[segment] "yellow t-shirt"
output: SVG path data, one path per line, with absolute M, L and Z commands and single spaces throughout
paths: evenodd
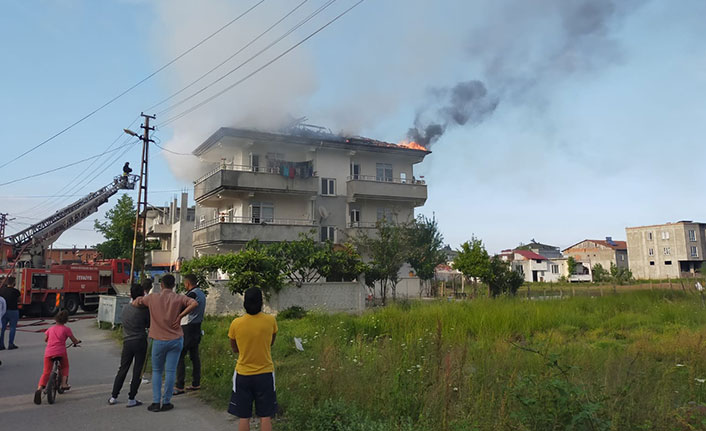
M 228 337 L 233 340 L 236 340 L 239 352 L 237 363 L 235 369 L 238 374 L 245 375 L 253 375 L 273 372 L 274 368 L 271 356 L 271 348 L 272 336 L 277 333 L 278 329 L 274 316 L 272 316 L 261 312 L 255 315 L 246 314 L 233 320 L 228 331 Z

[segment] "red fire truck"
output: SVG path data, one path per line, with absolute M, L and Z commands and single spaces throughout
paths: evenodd
M 10 246 L 9 263 L 0 269 L 0 284 L 4 284 L 9 275 L 16 277 L 16 286 L 21 291 L 20 306 L 23 313 L 33 312 L 48 315 L 54 315 L 60 307 L 65 308 L 73 315 L 79 307 L 86 311 L 96 311 L 100 294 L 114 294 L 119 290 L 127 289 L 131 269 L 129 259 L 114 259 L 100 260 L 87 264 L 68 264 L 46 265 L 44 258 L 45 251 L 49 245 L 58 239 L 61 234 L 96 211 L 100 205 L 108 201 L 109 197 L 124 189 L 133 189 L 138 176 L 118 177 L 110 184 L 82 198 L 45 219 L 5 239 Z

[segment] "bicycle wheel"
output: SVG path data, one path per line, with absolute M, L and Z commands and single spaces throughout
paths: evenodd
M 56 371 L 52 371 L 47 386 L 46 390 L 47 396 L 47 401 L 52 405 L 55 401 L 56 395 L 58 388 L 58 376 Z

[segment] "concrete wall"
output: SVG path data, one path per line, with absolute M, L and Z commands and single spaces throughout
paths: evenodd
M 685 222 L 658 225 L 626 228 L 629 267 L 636 279 L 654 279 L 677 278 L 681 276 L 680 261 L 686 262 L 692 269 L 700 265 L 706 252 L 706 224 Z M 690 250 L 692 246 L 697 247 L 697 256 L 691 256 Z M 689 230 L 694 230 L 695 237 L 693 241 L 689 238 Z M 669 254 L 666 254 L 665 248 L 669 248 Z
M 319 310 L 327 312 L 362 312 L 365 308 L 365 299 L 367 292 L 364 286 L 356 282 L 350 283 L 307 283 L 300 288 L 289 286 L 285 288 L 277 294 L 273 294 L 264 307 L 266 312 L 275 314 L 280 311 L 292 306 L 299 306 L 307 310 Z M 208 292 L 206 311 L 208 315 L 240 314 L 244 312 L 242 295 L 232 295 L 226 286 L 226 281 L 217 281 L 215 286 L 211 287 Z
M 591 271 L 596 264 L 600 264 L 605 270 L 610 270 L 611 263 L 619 267 L 625 268 L 629 267 L 629 262 L 627 258 L 627 251 L 623 250 L 616 250 L 591 241 L 583 241 L 570 248 L 565 250 L 565 255 L 572 257 L 577 261 L 588 267 Z

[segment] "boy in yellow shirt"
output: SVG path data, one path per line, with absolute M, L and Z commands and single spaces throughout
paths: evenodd
M 249 431 L 249 419 L 252 415 L 252 405 L 254 401 L 256 414 L 261 418 L 261 431 L 271 431 L 271 419 L 277 409 L 275 386 L 274 368 L 271 356 L 271 347 L 274 343 L 278 329 L 275 318 L 262 312 L 263 297 L 260 288 L 252 287 L 245 291 L 244 300 L 245 315 L 234 319 L 231 324 L 228 333 L 232 351 L 238 355 L 237 363 L 233 377 L 233 387 L 228 412 L 240 418 L 238 431 Z

